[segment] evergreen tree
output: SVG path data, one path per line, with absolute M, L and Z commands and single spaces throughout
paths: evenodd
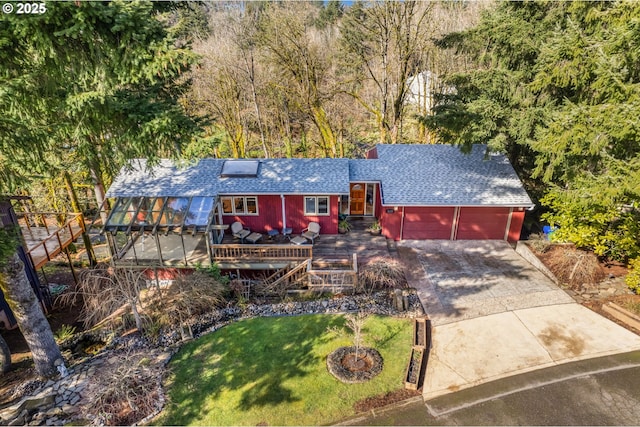
M 38 15 L 3 14 L 0 18 L 0 193 L 10 191 L 39 175 L 52 175 L 67 168 L 70 162 L 80 163 L 93 181 L 98 206 L 105 200 L 105 183 L 129 158 L 146 157 L 153 161 L 164 156 L 178 157 L 181 145 L 191 140 L 198 130 L 198 124 L 185 114 L 179 100 L 188 82 L 183 76 L 198 59 L 189 49 L 176 47 L 176 40 L 168 33 L 166 5 L 159 3 L 114 1 L 110 2 L 46 2 L 46 13 Z M 64 365 L 50 328 L 26 276 L 22 263 L 15 251 L 2 257 L 0 269 L 0 281 L 4 293 L 32 353 L 37 371 L 44 376 L 54 376 Z
M 640 252 L 640 236 L 638 227 L 640 196 L 638 169 L 640 162 L 640 139 L 635 124 L 640 111 L 638 60 L 640 49 L 640 5 L 629 2 L 540 2 L 500 2 L 494 11 L 486 13 L 478 26 L 466 32 L 451 34 L 440 41 L 442 46 L 453 47 L 474 55 L 476 68 L 466 73 L 451 76 L 449 82 L 456 87 L 456 92 L 441 99 L 434 116 L 424 118 L 425 124 L 435 130 L 442 141 L 462 145 L 467 148 L 474 143 L 488 143 L 491 148 L 506 151 L 517 169 L 525 179 L 534 178 L 535 193 L 550 211 L 543 218 L 560 228 L 553 236 L 617 259 L 635 258 Z
M 4 123 L 0 123 L 0 145 L 2 174 L 15 180 L 57 166 L 64 171 L 64 162 L 57 165 L 42 161 L 44 151 L 54 152 L 59 159 L 73 158 L 81 163 L 93 180 L 98 204 L 104 200 L 105 178 L 109 179 L 128 158 L 146 157 L 153 161 L 163 156 L 178 156 L 181 144 L 191 140 L 198 129 L 197 123 L 185 114 L 179 100 L 188 82 L 182 77 L 198 59 L 188 48 L 177 48 L 175 39 L 169 35 L 164 21 L 168 19 L 161 3 L 116 1 L 112 2 L 47 2 L 47 12 L 41 15 L 3 15 L 0 45 L 6 47 L 0 55 L 0 81 L 5 89 L 0 105 Z M 21 131 L 18 146 L 13 143 L 15 128 Z

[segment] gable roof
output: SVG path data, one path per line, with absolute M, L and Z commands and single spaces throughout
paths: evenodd
M 123 168 L 107 193 L 108 197 L 158 196 L 211 197 L 228 194 L 349 194 L 349 182 L 380 182 L 383 205 L 428 206 L 489 206 L 528 207 L 533 205 L 520 180 L 506 157 L 500 154 L 486 155 L 487 145 L 475 145 L 469 154 L 462 153 L 459 147 L 448 145 L 422 145 L 382 144 L 376 146 L 377 159 L 260 159 L 256 177 L 222 177 L 221 172 L 225 159 L 203 159 L 194 164 L 182 167 L 169 160 L 163 160 L 152 168 L 147 168 L 146 160 L 134 160 L 127 166 Z
M 163 160 L 156 166 L 148 169 L 145 159 L 136 159 L 123 168 L 107 192 L 107 197 L 160 196 L 207 196 L 214 197 L 218 195 L 233 194 L 349 194 L 349 159 L 261 159 L 256 177 L 221 177 L 222 166 L 226 159 L 203 159 L 194 164 L 181 167 L 169 160 Z
M 374 160 L 377 164 L 362 168 L 358 166 L 354 169 L 354 177 L 365 180 L 376 180 L 381 182 L 384 205 L 447 206 L 491 206 L 528 207 L 533 205 L 520 180 L 506 157 L 501 154 L 490 154 L 485 157 L 487 145 L 474 145 L 469 154 L 462 153 L 459 147 L 448 145 L 393 145 L 381 144 L 376 147 L 378 159 Z

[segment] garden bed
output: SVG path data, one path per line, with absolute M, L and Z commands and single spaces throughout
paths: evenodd
M 538 244 L 530 245 L 534 253 L 557 278 L 560 286 L 564 288 L 577 302 L 633 332 L 640 335 L 640 331 L 631 325 L 622 321 L 602 308 L 608 303 L 612 302 L 640 316 L 640 295 L 633 294 L 624 282 L 624 278 L 628 272 L 627 268 L 619 262 L 598 259 L 593 253 L 575 249 L 572 245 L 560 245 L 548 243 L 543 245 Z

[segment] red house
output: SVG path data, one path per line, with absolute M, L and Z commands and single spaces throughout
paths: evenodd
M 148 234 L 179 235 L 184 249 L 176 257 L 185 259 L 199 248 L 210 253 L 209 243 L 220 243 L 223 234 L 230 224 L 238 221 L 253 232 L 266 234 L 271 230 L 291 229 L 297 235 L 312 222 L 320 223 L 322 234 L 337 234 L 339 215 L 373 217 L 379 220 L 383 235 L 390 239 L 495 239 L 513 242 L 519 239 L 525 210 L 533 205 L 514 170 L 504 155 L 487 153 L 487 146 L 474 146 L 469 154 L 462 153 L 458 147 L 446 145 L 379 145 L 367 153 L 367 159 L 203 159 L 192 165 L 180 166 L 166 160 L 148 169 L 145 160 L 135 160 L 122 170 L 107 193 L 108 197 L 117 199 L 103 229 L 113 234 L 120 232 L 143 238 Z M 154 251 L 162 261 L 162 251 L 172 251 L 171 247 L 157 241 L 139 246 L 138 251 Z M 190 240 L 188 249 L 184 247 L 186 235 L 201 236 L 201 240 Z
M 456 146 L 442 145 L 379 145 L 368 153 L 368 160 L 352 161 L 351 180 L 379 183 L 379 195 L 376 200 L 376 216 L 380 221 L 384 236 L 394 240 L 417 239 L 478 240 L 482 239 L 515 241 L 519 239 L 526 209 L 531 208 L 533 204 L 505 155 L 487 153 L 487 146 L 475 145 L 469 154 L 464 154 Z

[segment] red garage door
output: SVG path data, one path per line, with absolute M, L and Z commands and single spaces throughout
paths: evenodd
M 450 239 L 454 213 L 454 207 L 405 207 L 403 230 L 403 239 Z
M 457 240 L 479 240 L 483 239 L 498 240 L 504 240 L 509 216 L 509 208 L 473 207 L 461 207 L 460 211 L 457 234 L 456 236 Z

